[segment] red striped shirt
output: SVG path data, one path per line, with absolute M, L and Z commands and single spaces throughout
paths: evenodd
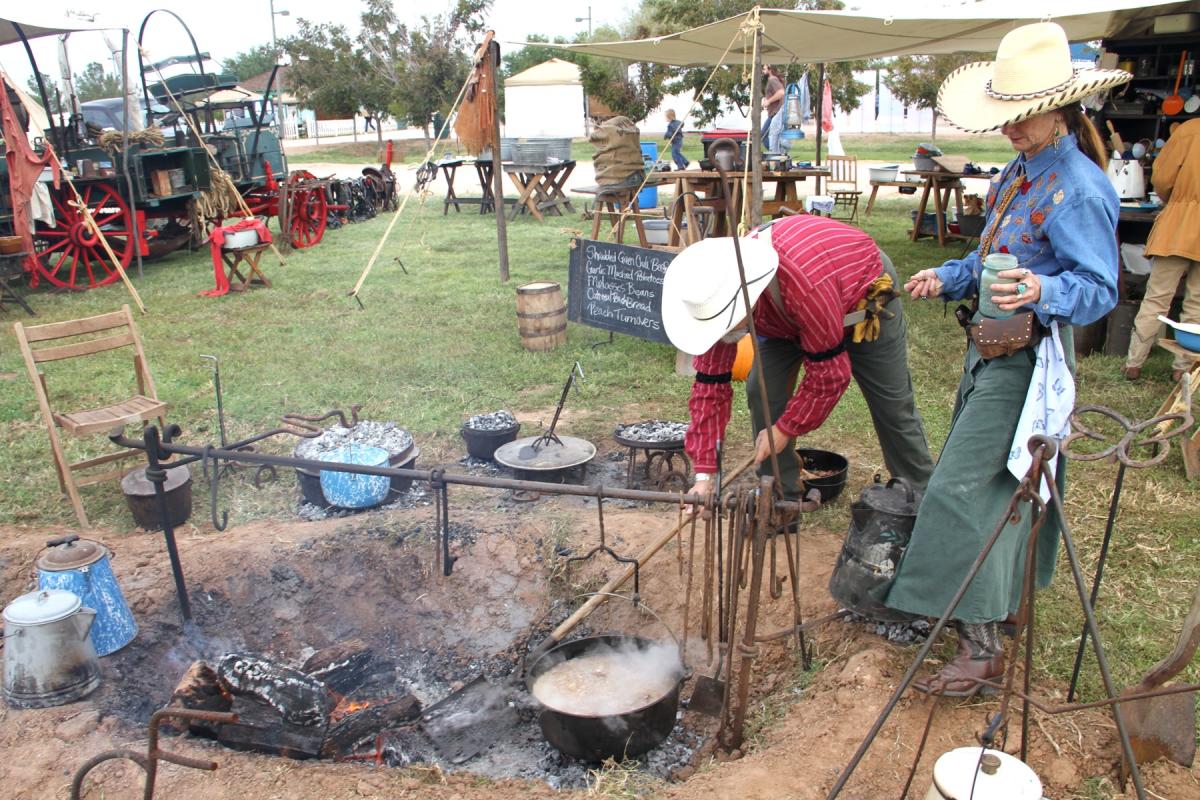
M 790 340 L 811 355 L 840 347 L 845 334 L 843 319 L 865 295 L 867 289 L 883 270 L 877 243 L 859 229 L 816 215 L 795 215 L 771 225 L 772 243 L 780 257 L 777 279 L 784 308 L 778 309 L 769 291 L 762 294 L 754 306 L 754 321 L 758 336 Z M 776 425 L 791 438 L 817 429 L 827 418 L 847 388 L 851 378 L 849 355 L 843 351 L 830 359 L 805 362 L 803 378 Z M 716 440 L 722 439 L 731 414 L 732 390 L 730 383 L 694 383 L 689 403 L 690 425 L 684 443 L 697 472 L 716 471 Z M 736 345 L 719 342 L 707 352 L 693 359 L 696 371 L 715 375 L 731 371 L 736 354 Z

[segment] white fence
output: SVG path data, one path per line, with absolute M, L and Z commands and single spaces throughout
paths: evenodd
M 350 119 L 314 120 L 308 114 L 298 117 L 291 117 L 283 122 L 283 135 L 285 139 L 314 139 L 356 136 L 373 138 L 375 134 L 374 126 L 378 125 L 384 131 L 399 129 L 396 120 L 390 117 L 383 120 L 374 120 L 371 131 L 364 131 L 365 123 L 361 116 Z

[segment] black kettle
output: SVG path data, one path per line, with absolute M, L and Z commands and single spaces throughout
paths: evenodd
M 830 593 L 842 606 L 867 617 L 886 622 L 912 620 L 911 615 L 885 607 L 876 598 L 887 592 L 910 538 L 923 494 L 902 478 L 894 477 L 883 483 L 880 475 L 876 473 L 874 482 L 865 487 L 857 500 L 851 504 L 851 523 L 829 584 Z

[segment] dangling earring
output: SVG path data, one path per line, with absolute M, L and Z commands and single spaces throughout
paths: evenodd
M 1053 135 L 1053 147 L 1056 153 L 1059 151 L 1060 140 L 1065 136 L 1061 131 L 1056 125 Z

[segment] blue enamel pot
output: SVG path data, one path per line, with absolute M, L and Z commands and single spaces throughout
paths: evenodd
M 68 591 L 78 596 L 84 606 L 96 610 L 96 617 L 91 629 L 90 636 L 98 656 L 111 654 L 128 644 L 136 635 L 138 628 L 117 582 L 110 563 L 111 552 L 101 543 L 72 535 L 47 541 L 47 549 L 37 558 L 38 590 L 57 589 Z
M 325 498 L 331 505 L 351 509 L 366 509 L 382 504 L 387 497 L 390 481 L 389 476 L 378 476 L 330 470 L 320 470 L 320 488 Z M 322 461 L 368 466 L 383 467 L 388 465 L 389 454 L 384 448 L 355 444 L 350 445 L 321 455 Z

